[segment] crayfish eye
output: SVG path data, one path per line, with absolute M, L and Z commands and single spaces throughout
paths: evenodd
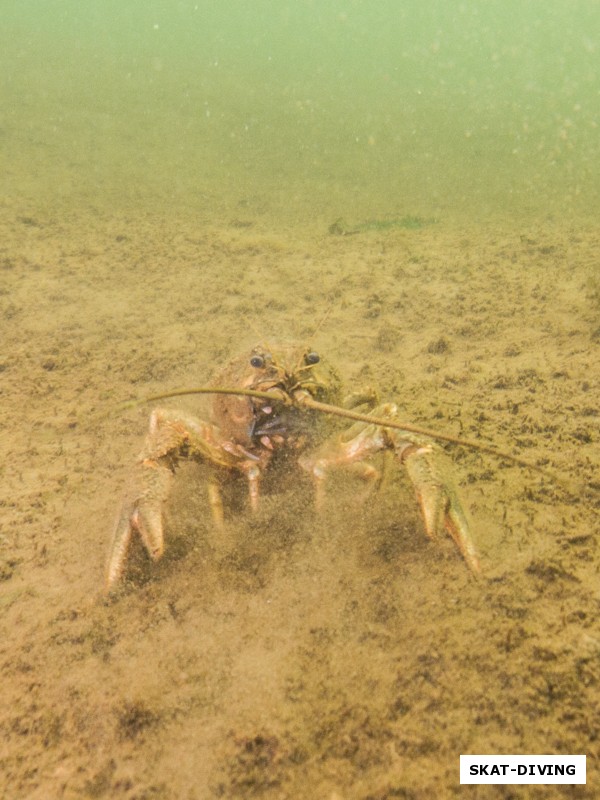
M 265 360 L 263 356 L 259 355 L 253 355 L 250 360 L 251 365 L 256 368 L 261 368 L 265 366 Z
M 320 362 L 320 356 L 316 352 L 312 351 L 305 355 L 305 363 L 308 365 L 314 365 Z

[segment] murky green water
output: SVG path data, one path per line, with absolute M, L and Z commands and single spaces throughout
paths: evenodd
M 226 0 L 221 3 L 193 0 L 74 2 L 70 0 L 3 1 L 1 53 L 5 190 L 12 203 L 53 208 L 86 205 L 170 211 L 184 209 L 208 217 L 264 219 L 276 224 L 327 224 L 342 216 L 350 222 L 407 215 L 480 219 L 489 216 L 594 216 L 600 201 L 600 5 L 584 0 L 499 0 L 448 3 L 444 0 L 299 0 Z

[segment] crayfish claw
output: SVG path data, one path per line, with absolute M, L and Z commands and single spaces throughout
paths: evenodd
M 400 456 L 415 490 L 421 510 L 426 532 L 430 538 L 435 539 L 445 530 L 452 538 L 472 572 L 477 575 L 480 571 L 480 563 L 476 548 L 471 536 L 468 518 L 450 477 L 443 468 L 443 456 L 433 444 L 420 444 L 414 443 L 402 451 Z

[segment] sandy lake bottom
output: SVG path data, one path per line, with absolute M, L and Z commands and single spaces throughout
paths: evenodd
M 376 800 L 442 798 L 594 798 L 600 791 L 597 761 L 600 754 L 600 492 L 598 436 L 600 335 L 599 232 L 549 221 L 515 225 L 449 226 L 442 221 L 420 229 L 369 230 L 352 236 L 275 231 L 243 217 L 212 226 L 195 220 L 82 212 L 69 217 L 23 216 L 4 206 L 0 220 L 1 464 L 0 661 L 2 672 L 0 795 L 15 799 L 211 800 L 217 798 Z M 406 476 L 395 470 L 366 502 L 350 479 L 335 479 L 321 515 L 313 509 L 310 487 L 288 475 L 273 476 L 257 515 L 250 515 L 243 497 L 227 508 L 224 534 L 212 530 L 202 467 L 181 468 L 165 513 L 167 545 L 164 560 L 151 566 L 139 552 L 124 587 L 108 600 L 101 591 L 114 516 L 147 426 L 149 406 L 118 412 L 119 403 L 180 387 L 203 385 L 240 351 L 262 340 L 307 342 L 337 366 L 349 390 L 372 385 L 409 421 L 501 448 L 568 478 L 568 485 L 469 449 L 444 446 L 472 524 L 483 567 L 482 579 L 474 580 L 450 540 L 428 541 Z M 460 787 L 458 777 L 460 753 L 585 753 L 588 757 L 588 786 Z M 175 405 L 204 416 L 203 402 L 190 396 Z

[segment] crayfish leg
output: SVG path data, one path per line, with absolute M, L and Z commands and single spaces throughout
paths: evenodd
M 210 506 L 213 522 L 218 529 L 222 529 L 224 524 L 224 513 L 221 489 L 217 479 L 210 479 L 207 486 L 209 506 Z

